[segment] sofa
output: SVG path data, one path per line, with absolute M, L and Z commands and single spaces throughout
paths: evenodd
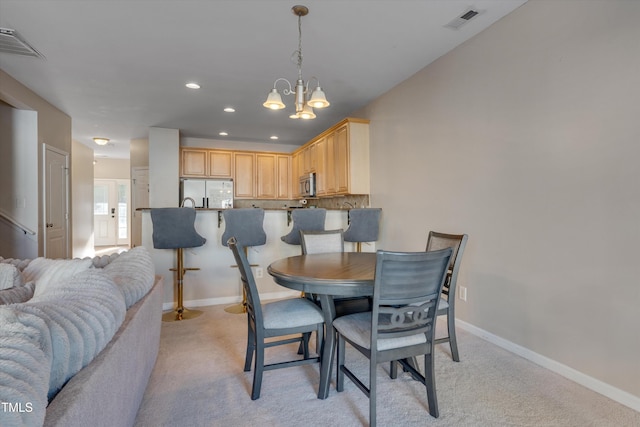
M 0 426 L 129 426 L 133 425 L 158 353 L 162 310 L 162 278 L 156 277 L 150 255 L 144 247 L 137 247 L 123 253 L 100 257 L 68 260 L 53 260 L 42 258 L 31 260 L 0 259 Z

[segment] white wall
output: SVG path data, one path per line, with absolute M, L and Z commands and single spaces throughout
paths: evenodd
M 384 208 L 379 248 L 417 250 L 424 248 L 429 230 L 470 234 L 458 284 L 468 287 L 468 302 L 458 302 L 457 317 L 483 329 L 640 398 L 640 297 L 638 251 L 640 236 L 640 129 L 638 125 L 640 90 L 640 57 L 638 53 L 640 1 L 531 1 L 376 100 L 360 113 L 371 121 L 372 205 Z
M 39 195 L 42 194 L 42 155 L 41 144 L 47 144 L 67 153 L 71 153 L 71 118 L 0 69 L 0 100 L 9 105 L 24 112 L 20 114 L 36 114 L 37 120 L 37 132 L 35 141 L 29 136 L 29 148 L 17 147 L 19 151 L 24 149 L 35 150 L 33 155 L 29 155 L 14 166 L 23 173 L 29 175 L 29 193 L 24 196 L 29 204 L 25 214 L 28 219 L 32 215 L 37 215 L 36 238 L 36 254 L 42 254 L 44 245 L 43 238 L 44 223 L 42 201 Z M 10 189 L 21 188 L 23 176 L 13 178 L 4 184 Z M 3 140 L 0 146 L 4 149 L 17 144 L 13 141 Z M 36 188 L 32 189 L 31 184 L 35 178 Z M 70 224 L 73 220 L 73 212 L 70 212 Z M 31 199 L 35 200 L 34 204 L 30 203 Z M 30 247 L 33 242 L 27 242 Z M 73 202 L 72 193 L 70 197 Z
M 71 189 L 73 196 L 71 211 L 73 212 L 72 233 L 73 237 L 72 244 L 72 257 L 81 258 L 95 255 L 93 227 L 94 227 L 93 204 L 94 187 L 93 182 L 94 168 L 93 164 L 94 152 L 87 146 L 74 140 L 72 144 L 71 167 L 72 171 L 71 176 Z
M 130 165 L 130 159 L 95 158 L 95 162 L 93 179 L 130 179 L 131 174 Z
M 38 114 L 34 111 L 16 109 L 0 101 L 0 145 L 2 152 L 0 159 L 0 182 L 3 183 L 0 193 L 0 210 L 5 215 L 33 232 L 38 232 L 38 210 L 39 206 L 38 189 L 38 148 L 37 137 L 38 131 L 37 122 Z M 38 254 L 38 236 L 26 233 L 17 227 L 4 220 L 0 220 L 0 256 L 7 258 L 35 258 Z

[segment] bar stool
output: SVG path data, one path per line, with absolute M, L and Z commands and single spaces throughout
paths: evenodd
M 349 210 L 349 227 L 344 233 L 344 241 L 357 242 L 356 249 L 357 252 L 361 252 L 361 243 L 377 241 L 379 234 L 379 224 L 381 212 L 380 208 L 358 208 Z
M 304 209 L 296 209 L 291 211 L 291 217 L 293 221 L 293 226 L 291 231 L 286 235 L 281 237 L 281 240 L 288 244 L 297 245 L 301 245 L 300 234 L 300 230 L 309 231 L 323 231 L 325 227 L 326 209 L 322 208 L 308 208 Z
M 177 307 L 171 312 L 162 315 L 162 321 L 179 321 L 198 317 L 203 312 L 196 310 L 186 310 L 183 305 L 183 283 L 184 275 L 187 270 L 199 270 L 199 268 L 185 268 L 183 260 L 183 249 L 202 246 L 206 242 L 205 238 L 198 234 L 194 227 L 196 212 L 195 208 L 151 208 L 151 216 L 153 227 L 153 244 L 155 249 L 176 249 L 177 267 L 169 269 L 177 273 L 174 278 L 174 290 L 177 294 Z
M 261 208 L 240 208 L 238 209 L 228 209 L 223 211 L 223 216 L 225 223 L 225 229 L 222 236 L 222 244 L 228 247 L 228 241 L 231 237 L 235 237 L 236 241 L 244 248 L 245 256 L 247 256 L 248 247 L 263 245 L 266 243 L 266 234 L 263 226 L 265 211 Z M 229 313 L 239 314 L 246 313 L 247 297 L 243 285 L 243 298 L 241 303 L 224 308 Z M 252 263 L 251 267 L 256 266 Z

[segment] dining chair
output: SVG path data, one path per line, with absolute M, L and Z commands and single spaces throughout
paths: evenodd
M 468 234 L 447 234 L 438 232 L 430 231 L 426 247 L 426 251 L 432 251 L 447 248 L 452 248 L 452 255 L 449 263 L 448 272 L 443 288 L 443 298 L 439 301 L 437 316 L 446 315 L 447 319 L 447 328 L 448 336 L 435 339 L 435 344 L 449 342 L 453 361 L 459 362 L 459 354 L 457 344 L 455 325 L 455 312 L 456 290 L 457 279 L 462 257 L 466 244 L 468 238 Z
M 243 248 L 234 236 L 228 240 L 227 245 L 232 251 L 240 272 L 241 280 L 247 296 L 246 308 L 248 325 L 247 346 L 245 359 L 244 372 L 251 371 L 251 362 L 254 361 L 254 372 L 251 399 L 255 400 L 259 398 L 264 371 L 282 368 L 316 363 L 320 362 L 320 357 L 310 357 L 308 344 L 311 332 L 316 331 L 319 337 L 323 337 L 324 318 L 321 310 L 310 301 L 304 298 L 294 298 L 261 304 L 259 295 L 254 277 Z M 292 343 L 300 343 L 303 348 L 303 358 L 265 365 L 265 348 Z M 267 342 L 266 338 L 282 337 L 281 339 Z M 300 336 L 290 337 L 295 334 Z
M 378 251 L 376 257 L 376 265 L 372 311 L 342 316 L 333 321 L 333 325 L 338 335 L 337 358 L 337 392 L 343 392 L 345 374 L 369 399 L 369 420 L 372 427 L 376 426 L 376 373 L 378 364 L 387 362 L 398 361 L 415 378 L 425 385 L 426 389 L 429 412 L 435 419 L 439 416 L 435 384 L 433 351 L 436 310 L 441 294 L 452 252 L 450 248 L 438 251 L 424 252 L 404 252 Z M 369 384 L 368 388 L 345 364 L 346 342 L 369 359 Z M 425 374 L 423 375 L 404 359 L 424 355 Z M 397 368 L 391 370 L 391 378 L 397 378 Z
M 327 253 L 344 252 L 344 233 L 342 229 L 334 230 L 312 231 L 304 230 L 300 230 L 300 240 L 303 255 L 310 254 Z M 334 297 L 333 299 L 336 310 L 336 316 L 371 310 L 371 301 L 370 297 Z M 311 297 L 317 303 L 317 298 Z
M 224 219 L 225 229 L 222 235 L 222 242 L 223 246 L 227 246 L 227 241 L 234 236 L 244 249 L 244 255 L 248 258 L 247 248 L 251 247 L 264 245 L 266 242 L 266 233 L 264 229 L 264 223 L 265 211 L 261 208 L 238 208 L 224 210 L 222 214 Z M 246 295 L 243 288 L 242 300 L 239 304 L 235 304 L 225 308 L 225 311 L 236 314 L 242 314 L 246 312 Z M 251 268 L 258 264 L 250 264 Z

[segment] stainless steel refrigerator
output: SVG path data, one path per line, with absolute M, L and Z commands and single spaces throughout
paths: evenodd
M 186 179 L 181 179 L 180 192 L 180 205 L 187 198 L 193 199 L 196 208 L 233 208 L 233 198 L 234 192 L 232 180 L 193 179 Z M 190 202 L 186 201 L 183 206 L 190 206 Z

